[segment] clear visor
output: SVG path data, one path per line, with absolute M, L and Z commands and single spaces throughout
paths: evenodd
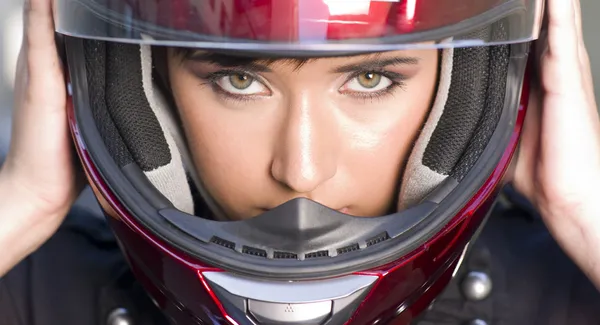
M 414 48 L 438 48 L 506 44 L 530 41 L 537 38 L 543 11 L 544 0 L 297 0 L 54 0 L 55 22 L 57 32 L 67 35 L 86 38 L 140 44 L 250 51 L 324 52 L 329 51 L 381 51 Z M 498 23 L 508 28 L 506 34 L 475 32 L 484 29 L 490 31 Z

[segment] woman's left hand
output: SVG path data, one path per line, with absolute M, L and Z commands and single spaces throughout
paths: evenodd
M 536 80 L 533 84 L 529 107 L 525 122 L 514 182 L 515 187 L 531 201 L 539 211 L 553 236 L 565 251 L 600 289 L 600 120 L 594 95 L 590 63 L 582 35 L 580 0 L 547 0 L 547 26 L 537 44 L 537 69 Z

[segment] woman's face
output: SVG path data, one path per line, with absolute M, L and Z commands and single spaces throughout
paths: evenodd
M 168 54 L 169 79 L 197 171 L 209 193 L 231 219 L 243 219 L 255 216 L 295 198 L 304 197 L 353 216 L 379 216 L 388 212 L 395 200 L 403 166 L 429 110 L 437 82 L 438 54 L 436 50 L 399 51 L 358 56 L 315 59 L 303 62 L 295 60 L 257 60 L 229 57 L 206 52 L 181 53 L 171 48 Z

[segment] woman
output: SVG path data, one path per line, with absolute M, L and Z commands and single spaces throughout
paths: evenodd
M 461 280 L 463 297 L 456 302 L 455 281 L 421 321 L 458 323 L 485 313 L 492 323 L 547 323 L 532 307 L 514 315 L 513 310 L 535 300 L 523 293 L 529 291 L 541 301 L 549 296 L 545 290 L 569 273 L 569 279 L 580 279 L 570 268 L 546 271 L 546 278 L 531 270 L 563 256 L 539 239 L 545 232 L 537 226 L 500 250 L 493 246 L 527 223 L 511 221 L 519 209 L 498 209 L 477 243 L 470 240 L 483 221 L 483 205 L 459 228 L 453 242 L 432 220 L 467 220 L 447 204 L 460 201 L 467 209 L 471 198 L 488 199 L 484 184 L 498 186 L 516 144 L 509 111 L 518 122 L 517 85 L 511 88 L 513 73 L 519 74 L 519 47 L 508 45 L 502 23 L 494 23 L 469 40 L 504 40 L 505 46 L 448 50 L 427 38 L 417 45 L 378 53 L 348 52 L 333 56 L 242 53 L 216 48 L 149 47 L 65 38 L 66 58 L 76 107 L 67 106 L 62 67 L 54 41 L 49 1 L 30 1 L 27 7 L 25 40 L 21 58 L 13 145 L 0 175 L 2 223 L 6 225 L 0 238 L 7 257 L 0 262 L 4 273 L 43 244 L 59 227 L 79 189 L 67 129 L 65 107 L 71 116 L 71 127 L 84 168 L 134 271 L 157 305 L 174 321 L 190 322 L 193 317 L 222 323 L 225 316 L 238 322 L 257 322 L 343 323 L 351 317 L 356 323 L 389 322 L 407 323 L 432 301 L 453 276 Z M 548 1 L 547 6 L 547 38 L 537 43 L 537 69 L 515 169 L 514 186 L 532 202 L 558 243 L 595 284 L 600 280 L 595 264 L 598 227 L 592 187 L 600 177 L 600 132 L 588 61 L 581 34 L 579 1 Z M 120 293 L 119 288 L 131 286 L 127 276 L 114 286 L 107 274 L 123 265 L 119 255 L 110 254 L 111 263 L 99 263 L 98 279 L 83 275 L 95 262 L 72 268 L 86 293 L 67 290 L 69 295 L 96 298 L 97 287 L 108 288 L 100 307 L 80 302 L 82 315 L 59 316 L 47 310 L 22 323 L 90 322 L 95 317 L 121 320 L 133 315 L 148 323 L 159 319 L 133 287 Z M 329 282 L 310 282 L 317 278 L 343 276 L 340 281 L 367 281 L 358 286 L 348 285 L 324 307 L 316 295 L 296 300 L 298 290 L 316 285 L 327 295 L 337 286 Z M 497 297 L 488 299 L 490 279 L 484 274 L 458 271 L 461 262 L 473 270 L 517 264 L 522 278 L 492 277 Z M 392 262 L 414 272 L 395 281 L 409 285 L 389 288 L 391 279 L 376 271 Z M 300 314 L 313 318 L 279 319 L 269 312 L 281 307 L 290 314 L 300 302 L 312 304 Z M 135 192 L 171 226 L 156 223 L 136 206 Z M 564 323 L 594 322 L 593 308 L 584 312 L 565 312 Z M 25 264 L 18 265 L 4 280 L 11 296 L 18 281 L 33 281 L 13 274 L 24 274 Z M 209 288 L 217 295 L 195 307 L 176 277 L 199 297 Z M 274 296 L 257 296 L 256 276 L 282 293 Z M 552 251 L 535 262 L 525 253 L 500 259 L 515 246 L 527 252 Z M 410 267 L 400 262 L 410 251 L 434 266 Z M 57 6 L 57 31 L 72 32 L 64 7 Z M 400 239 L 405 232 L 419 238 L 410 249 L 388 244 Z M 166 257 L 177 255 L 179 262 L 203 264 L 191 273 Z M 78 241 L 52 239 L 47 250 L 71 246 Z M 556 287 L 558 298 L 587 286 Z M 347 309 L 335 309 L 342 296 L 354 297 Z M 391 289 L 378 303 L 368 291 Z M 330 32 L 340 38 L 357 31 L 346 27 Z M 280 288 L 281 279 L 308 280 Z M 196 287 L 201 281 L 189 282 L 189 276 L 200 274 L 205 287 Z M 484 139 L 486 149 L 474 150 L 475 139 Z M 476 183 L 479 194 L 470 197 L 469 182 Z M 155 270 L 151 264 L 158 258 L 168 260 Z M 530 283 L 532 278 L 545 280 L 529 287 L 517 283 Z M 459 254 L 473 243 L 466 261 Z M 467 98 L 456 92 L 456 86 L 469 91 Z M 127 305 L 131 315 L 126 316 L 118 304 Z M 91 39 L 99 28 L 84 30 Z M 328 5 L 329 13 L 347 9 Z M 210 266 L 233 273 L 210 272 Z M 78 19 L 94 24 L 92 16 Z M 506 129 L 502 138 L 492 131 Z M 358 308 L 363 301 L 374 308 Z M 82 246 L 81 256 L 92 254 Z M 254 276 L 251 281 L 234 275 Z M 433 13 L 430 23 L 441 19 Z M 157 238 L 161 245 L 147 244 Z M 43 255 L 44 248 L 30 258 Z M 597 299 L 594 291 L 586 299 Z M 493 122 L 493 128 L 479 127 Z

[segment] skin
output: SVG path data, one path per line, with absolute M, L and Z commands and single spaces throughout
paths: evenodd
M 548 35 L 536 43 L 537 49 L 547 49 L 536 56 L 538 69 L 529 113 L 526 120 L 520 155 L 518 157 L 514 184 L 538 209 L 555 239 L 600 289 L 600 223 L 598 219 L 600 207 L 594 194 L 600 179 L 600 122 L 594 97 L 589 59 L 581 35 L 580 5 L 578 0 L 548 0 Z M 50 0 L 27 0 L 25 7 L 25 21 L 24 40 L 19 60 L 16 94 L 14 127 L 10 152 L 0 174 L 0 248 L 3 253 L 0 263 L 0 276 L 40 246 L 56 231 L 79 192 L 78 171 L 74 164 L 65 116 L 66 96 L 63 72 L 55 45 Z M 313 116 L 305 110 L 314 106 L 296 105 L 303 102 L 291 95 L 289 101 L 296 104 L 281 110 L 278 114 L 288 113 L 292 120 Z M 335 105 L 328 109 L 311 114 L 337 114 L 349 120 Z M 253 202 L 254 206 L 277 204 L 281 202 Z M 301 95 L 313 104 L 315 98 L 310 93 Z M 289 164 L 282 163 L 275 170 L 285 170 Z M 234 114 L 225 110 L 215 114 Z M 345 202 L 326 202 L 330 204 L 349 204 Z M 277 90 L 285 93 L 286 89 L 278 86 Z M 294 175 L 281 171 L 277 175 Z M 323 132 L 319 126 L 313 131 Z M 295 184 L 293 176 L 289 182 Z
M 581 22 L 581 6 L 579 0 L 551 0 L 547 5 L 548 15 L 545 29 L 537 46 L 537 78 L 534 82 L 522 139 L 522 146 L 517 164 L 514 186 L 529 199 L 540 212 L 551 233 L 564 250 L 600 289 L 600 210 L 597 191 L 600 180 L 600 123 L 594 91 L 589 57 L 583 40 Z
M 357 216 L 379 216 L 389 211 L 397 194 L 397 182 L 406 157 L 431 105 L 437 79 L 438 50 L 397 51 L 384 54 L 310 60 L 304 63 L 277 61 L 271 64 L 259 61 L 250 65 L 225 67 L 206 59 L 203 52 L 184 58 L 169 50 L 169 81 L 182 121 L 196 167 L 205 187 L 230 219 L 245 219 L 259 214 L 295 198 L 304 197 L 345 213 Z

